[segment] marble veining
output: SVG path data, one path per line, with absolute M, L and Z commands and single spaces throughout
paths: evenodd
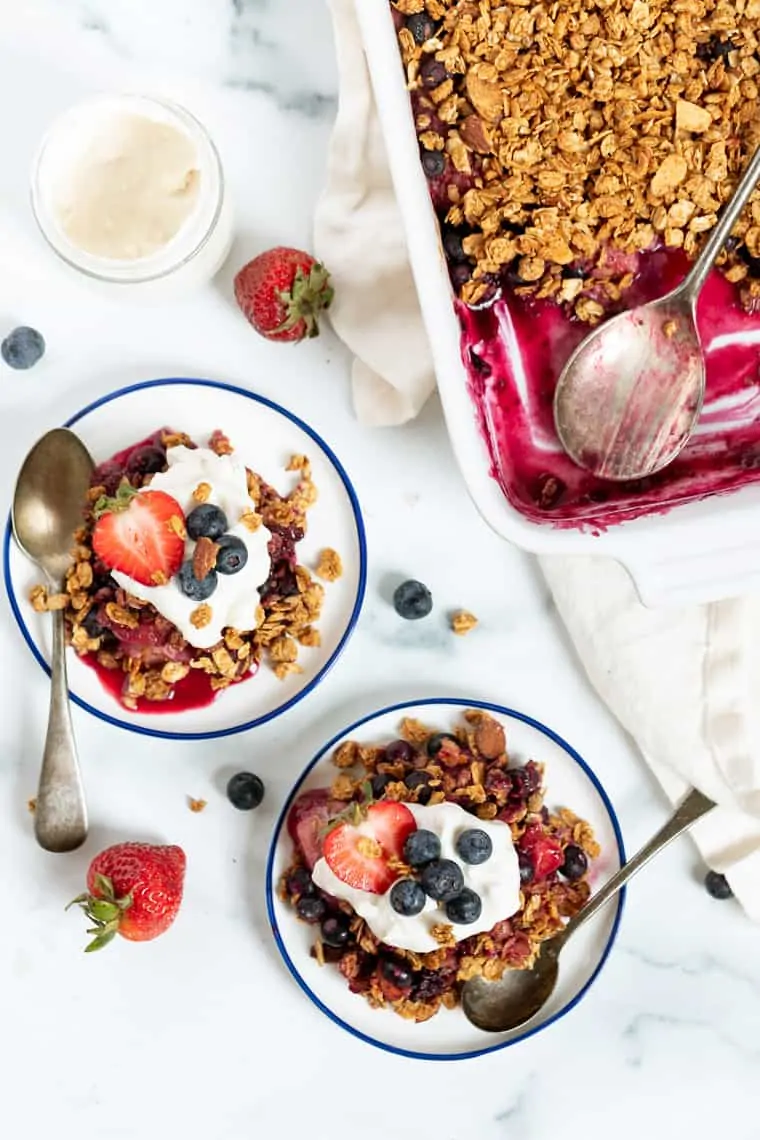
M 35 789 L 47 700 L 45 679 L 24 648 L 5 604 L 0 607 L 0 845 L 5 917 L 0 947 L 0 1038 L 3 1048 L 1 1135 L 68 1140 L 95 1133 L 103 1140 L 248 1140 L 253 1135 L 333 1140 L 628 1140 L 711 1139 L 759 1140 L 760 936 L 734 904 L 711 901 L 700 886 L 701 868 L 689 839 L 681 839 L 630 887 L 617 945 L 594 988 L 569 1016 L 517 1048 L 457 1067 L 416 1064 L 371 1050 L 333 1028 L 292 984 L 273 947 L 262 899 L 263 868 L 271 829 L 289 785 L 324 740 L 358 717 L 389 702 L 445 694 L 497 700 L 533 715 L 564 735 L 597 771 L 618 810 L 628 850 L 633 852 L 665 819 L 666 808 L 626 737 L 589 689 L 531 559 L 501 542 L 478 518 L 458 477 L 436 402 L 402 431 L 359 430 L 349 407 L 347 354 L 330 334 L 296 349 L 264 345 L 230 304 L 230 276 L 256 250 L 279 241 L 308 245 L 337 92 L 328 9 L 319 0 L 0 0 L 0 99 L 4 150 L 0 173 L 0 335 L 21 322 L 39 326 L 49 345 L 45 360 L 27 375 L 0 368 L 0 487 L 7 505 L 21 457 L 40 433 L 104 391 L 150 376 L 196 373 L 248 385 L 294 408 L 327 436 L 354 479 L 369 528 L 370 572 L 365 612 L 342 660 L 308 701 L 251 736 L 186 746 L 131 737 L 74 711 L 93 824 L 89 846 L 70 857 L 50 857 L 36 849 L 26 804 Z M 166 308 L 130 309 L 63 282 L 31 237 L 26 172 L 41 131 L 57 108 L 91 90 L 157 85 L 189 94 L 218 137 L 236 199 L 238 240 L 215 286 Z M 126 837 L 181 842 L 188 854 L 187 895 L 171 934 L 149 946 L 117 945 L 85 958 L 81 923 L 63 905 L 80 891 L 88 858 L 99 848 Z M 388 603 L 393 585 L 411 575 L 430 585 L 436 608 L 426 623 L 402 626 Z M 228 776 L 250 766 L 266 780 L 267 798 L 253 817 L 232 811 L 222 794 Z M 446 614 L 462 606 L 479 616 L 479 628 L 465 639 L 451 637 Z M 187 795 L 209 800 L 200 816 L 187 811 Z

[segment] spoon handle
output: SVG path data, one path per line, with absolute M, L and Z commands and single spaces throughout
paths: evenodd
M 696 789 L 692 789 L 659 831 L 626 863 L 609 880 L 567 924 L 563 932 L 563 942 L 623 888 L 625 884 L 655 856 L 670 843 L 715 806 L 714 802 Z
M 730 234 L 739 216 L 749 200 L 760 177 L 760 145 L 756 150 L 733 196 L 725 206 L 700 255 L 681 287 L 682 295 L 694 306 L 707 276 Z
M 63 610 L 52 611 L 53 631 L 51 669 L 51 690 L 48 725 L 35 813 L 35 834 L 40 846 L 49 851 L 59 853 L 70 851 L 80 847 L 87 837 L 87 813 L 70 712 L 66 665 Z

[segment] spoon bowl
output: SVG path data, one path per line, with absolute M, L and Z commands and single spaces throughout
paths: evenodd
M 92 458 L 78 437 L 68 429 L 57 428 L 44 435 L 27 455 L 17 479 L 11 514 L 13 534 L 19 548 L 41 569 L 51 593 L 61 592 L 70 562 L 75 530 L 82 524 L 83 510 L 93 468 Z M 51 668 L 51 694 L 48 726 L 35 814 L 35 835 L 41 847 L 52 852 L 66 852 L 78 848 L 87 837 L 87 814 L 70 713 L 66 666 L 63 610 L 51 612 L 53 628 Z

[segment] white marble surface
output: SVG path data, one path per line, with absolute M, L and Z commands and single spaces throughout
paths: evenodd
M 320 185 L 335 93 L 328 17 L 321 0 L 0 0 L 0 328 L 35 324 L 49 340 L 46 360 L 28 375 L 0 371 L 0 481 L 6 502 L 21 458 L 34 438 L 95 395 L 134 379 L 185 373 L 231 379 L 283 400 L 327 435 L 355 479 L 369 530 L 370 578 L 364 615 L 345 656 L 314 696 L 286 717 L 246 737 L 184 745 L 133 738 L 74 711 L 94 823 L 86 850 L 63 858 L 36 849 L 25 803 L 35 788 L 46 707 L 46 685 L 2 606 L 0 670 L 0 859 L 4 882 L 0 972 L 0 1040 L 3 1062 L 0 1133 L 20 1137 L 99 1135 L 104 1140 L 156 1140 L 160 1136 L 241 1140 L 253 1135 L 309 1136 L 315 1140 L 481 1140 L 689 1135 L 754 1140 L 760 1135 L 760 937 L 734 905 L 710 901 L 697 881 L 703 871 L 688 840 L 677 842 L 631 889 L 616 950 L 591 995 L 564 1021 L 518 1048 L 455 1068 L 405 1062 L 362 1046 L 327 1023 L 290 982 L 269 939 L 262 900 L 262 870 L 270 829 L 289 783 L 320 742 L 356 715 L 397 698 L 446 693 L 497 699 L 541 718 L 576 745 L 601 775 L 618 809 L 629 851 L 661 822 L 666 809 L 624 736 L 591 693 L 563 638 L 532 561 L 499 541 L 476 517 L 455 470 L 438 407 L 433 401 L 416 425 L 387 433 L 358 430 L 348 404 L 346 355 L 329 335 L 296 349 L 266 345 L 249 330 L 230 303 L 230 277 L 240 262 L 275 241 L 309 244 L 310 214 Z M 56 109 L 89 92 L 113 88 L 152 89 L 183 99 L 204 119 L 218 140 L 237 201 L 239 238 L 216 285 L 182 304 L 134 312 L 66 284 L 34 241 L 27 203 L 27 168 L 40 132 Z M 189 854 L 186 904 L 172 933 L 148 946 L 119 943 L 97 957 L 82 956 L 82 925 L 62 904 L 79 891 L 88 858 L 105 843 L 128 837 L 180 842 Z M 388 587 L 399 574 L 420 576 L 436 593 L 436 615 L 423 625 L 402 626 L 387 603 Z M 259 770 L 268 784 L 265 805 L 250 817 L 233 812 L 221 795 L 226 775 L 243 765 Z M 481 628 L 461 642 L 446 632 L 445 610 L 460 604 L 479 614 Z M 187 794 L 209 799 L 205 813 L 193 816 L 184 803 Z

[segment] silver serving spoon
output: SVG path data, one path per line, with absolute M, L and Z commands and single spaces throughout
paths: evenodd
M 558 975 L 558 960 L 560 952 L 571 935 L 622 889 L 625 884 L 647 863 L 670 843 L 715 806 L 714 802 L 697 790 L 692 789 L 668 821 L 643 848 L 617 872 L 556 935 L 542 943 L 540 953 L 532 967 L 522 970 L 507 970 L 500 980 L 490 982 L 478 976 L 465 982 L 461 996 L 462 1008 L 468 1020 L 477 1027 L 490 1032 L 504 1032 L 515 1029 L 532 1019 L 546 1003 L 554 990 Z
M 734 194 L 724 209 L 703 250 L 683 283 L 664 297 L 618 315 L 591 332 L 570 357 L 558 379 L 554 401 L 555 426 L 563 448 L 575 462 L 603 479 L 630 480 L 650 475 L 669 464 L 684 447 L 700 415 L 705 389 L 705 366 L 695 320 L 696 303 L 706 278 L 760 178 L 760 151 L 758 147 Z
M 71 431 L 61 428 L 50 431 L 37 442 L 25 459 L 16 483 L 12 509 L 12 524 L 14 536 L 20 548 L 43 571 L 51 593 L 61 592 L 71 559 L 74 532 L 83 522 L 83 511 L 93 466 L 92 458 L 78 437 Z M 52 611 L 51 693 L 48 724 L 35 813 L 35 835 L 41 847 L 52 852 L 66 852 L 78 848 L 87 838 L 87 811 L 70 714 L 65 651 L 63 610 Z

